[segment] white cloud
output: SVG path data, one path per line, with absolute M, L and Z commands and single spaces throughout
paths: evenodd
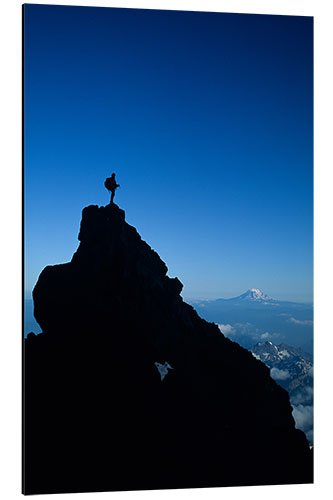
M 297 405 L 301 404 L 303 405 L 311 403 L 312 405 L 313 399 L 313 387 L 311 386 L 306 386 L 302 388 L 292 397 L 292 401 L 291 401 L 293 405 Z
M 290 378 L 290 374 L 288 370 L 281 370 L 275 367 L 274 366 L 271 370 L 271 377 L 275 380 L 285 380 L 289 378 Z
M 288 319 L 288 321 L 298 325 L 308 326 L 312 326 L 313 325 L 313 321 L 311 320 L 297 320 L 296 318 L 292 317 Z
M 293 407 L 293 415 L 296 425 L 296 427 L 302 430 L 308 435 L 309 431 L 311 432 L 313 428 L 313 406 L 305 406 L 301 404 Z
M 229 324 L 218 324 L 218 326 L 220 330 L 223 334 L 227 336 L 229 335 L 233 335 L 236 333 L 236 329 Z
M 261 335 L 261 339 L 266 339 L 271 338 L 271 336 L 269 332 L 266 332 Z
M 236 323 L 234 324 L 234 328 L 237 329 L 238 333 L 242 335 L 244 335 L 255 336 L 256 334 L 257 328 L 256 330 L 255 326 L 248 322 L 244 323 Z
M 272 333 L 266 332 L 260 335 L 260 339 L 264 340 L 271 339 L 275 339 L 281 336 L 279 335 L 281 334 L 276 333 Z
M 311 430 L 306 431 L 306 436 L 309 442 L 312 443 L 313 443 L 313 428 L 309 429 Z

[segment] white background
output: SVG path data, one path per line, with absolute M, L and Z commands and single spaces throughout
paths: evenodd
M 333 408 L 332 370 L 333 366 L 332 320 L 333 306 L 332 246 L 333 190 L 332 182 L 333 158 L 332 152 L 333 74 L 333 15 L 332 2 L 324 0 L 283 0 L 277 1 L 239 0 L 172 0 L 82 1 L 55 1 L 54 4 L 73 5 L 85 5 L 210 11 L 314 16 L 315 30 L 315 485 L 307 485 L 213 489 L 77 494 L 75 498 L 152 499 L 212 499 L 223 498 L 229 500 L 245 498 L 251 500 L 290 498 L 320 499 L 333 498 L 332 436 Z M 22 175 L 21 160 L 21 2 L 16 0 L 2 0 L 0 7 L 0 48 L 1 52 L 0 103 L 0 152 L 1 156 L 0 209 L 0 290 L 1 296 L 0 393 L 0 498 L 12 500 L 21 497 L 21 388 L 21 233 L 22 229 L 21 206 Z M 74 498 L 69 495 L 46 495 L 42 498 Z M 35 3 L 44 4 L 53 3 L 41 0 Z

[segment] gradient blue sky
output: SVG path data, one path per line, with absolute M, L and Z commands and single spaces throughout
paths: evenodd
M 311 302 L 313 287 L 313 101 L 312 17 L 300 17 L 201 13 L 100 8 L 25 5 L 25 172 L 26 294 L 30 292 L 45 265 L 69 261 L 78 244 L 77 238 L 82 208 L 90 204 L 105 205 L 109 199 L 103 180 L 115 170 L 120 187 L 114 200 L 126 211 L 126 219 L 158 253 L 168 266 L 170 276 L 178 276 L 184 285 L 183 297 L 210 298 L 235 296 L 254 286 L 277 298 Z

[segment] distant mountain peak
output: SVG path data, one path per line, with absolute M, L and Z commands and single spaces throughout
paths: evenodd
M 237 296 L 238 299 L 256 301 L 270 301 L 275 300 L 263 292 L 259 289 L 253 288 L 251 288 L 244 293 L 238 297 Z

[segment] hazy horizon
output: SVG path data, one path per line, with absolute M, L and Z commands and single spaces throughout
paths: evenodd
M 211 301 L 221 299 L 226 299 L 235 298 L 241 295 L 252 288 L 257 288 L 264 292 L 267 291 L 257 287 L 249 287 L 249 288 L 241 290 L 235 292 L 227 291 L 215 294 L 210 295 L 209 293 L 207 294 L 199 293 L 191 295 L 185 295 L 184 290 L 180 293 L 184 301 Z M 277 300 L 283 301 L 287 301 L 299 303 L 313 304 L 313 299 L 309 300 L 304 300 L 299 297 L 294 297 L 282 292 L 283 293 L 272 295 L 268 293 L 269 296 Z M 32 291 L 25 291 L 24 300 L 33 300 L 32 295 Z

